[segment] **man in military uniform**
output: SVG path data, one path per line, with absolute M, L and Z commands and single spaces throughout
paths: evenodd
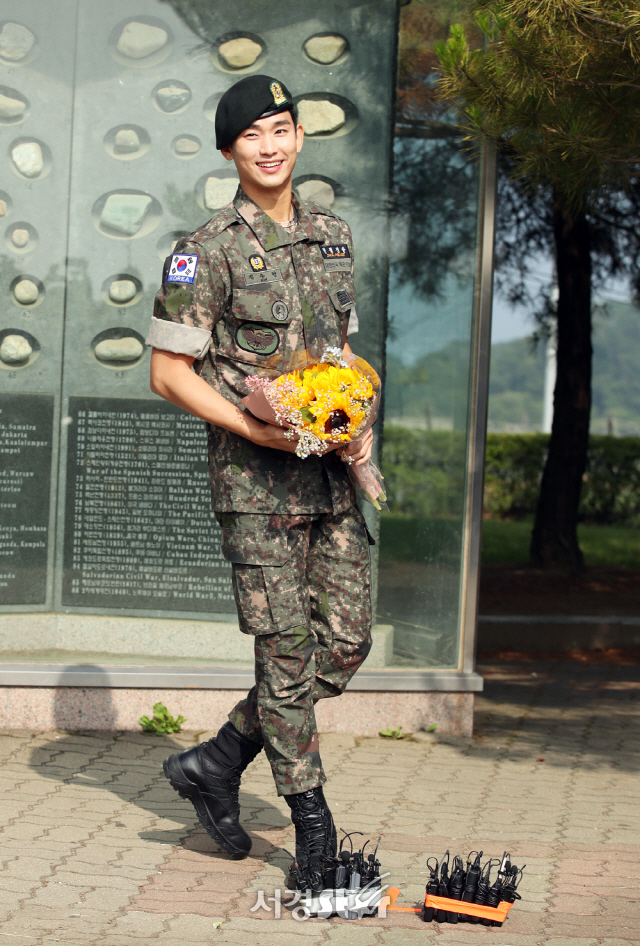
M 368 532 L 355 502 L 344 462 L 365 463 L 371 452 L 371 431 L 358 443 L 300 460 L 283 429 L 259 421 L 240 407 L 249 375 L 275 377 L 286 370 L 294 353 L 307 352 L 311 360 L 320 359 L 328 345 L 348 351 L 347 334 L 355 316 L 352 239 L 348 225 L 327 209 L 300 201 L 292 191 L 292 172 L 304 139 L 293 100 L 285 84 L 264 75 L 242 78 L 221 97 L 216 116 L 216 145 L 227 160 L 234 161 L 241 182 L 234 201 L 178 245 L 166 263 L 147 341 L 152 348 L 151 390 L 207 422 L 213 509 L 221 526 L 223 555 L 233 563 L 233 583 L 241 630 L 255 637 L 256 683 L 213 740 L 166 759 L 164 769 L 173 787 L 193 803 L 199 818 L 212 837 L 234 858 L 247 856 L 252 843 L 239 823 L 238 789 L 242 772 L 264 746 L 279 793 L 287 798 L 296 830 L 296 858 L 288 885 L 321 890 L 323 860 L 335 856 L 335 828 L 322 789 L 324 779 L 313 705 L 320 699 L 339 695 L 369 653 L 371 638 Z

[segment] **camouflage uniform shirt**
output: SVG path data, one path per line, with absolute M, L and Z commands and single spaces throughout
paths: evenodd
M 193 234 L 179 241 L 165 264 L 162 287 L 157 295 L 147 345 L 195 357 L 194 370 L 226 399 L 237 405 L 247 393 L 246 377 L 258 374 L 274 378 L 288 369 L 293 352 L 307 352 L 311 360 L 319 359 L 327 346 L 344 347 L 350 311 L 355 305 L 352 238 L 348 225 L 330 211 L 294 197 L 298 225 L 290 231 L 273 220 L 239 189 L 234 201 Z M 324 457 L 297 458 L 294 454 L 258 446 L 242 437 L 208 423 L 209 455 L 213 509 L 219 512 L 274 514 L 342 513 L 353 503 L 353 493 L 343 462 L 333 451 Z M 178 282 L 180 266 L 193 281 Z

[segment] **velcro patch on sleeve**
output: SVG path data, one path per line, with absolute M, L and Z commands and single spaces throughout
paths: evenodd
M 336 298 L 341 308 L 345 310 L 353 305 L 353 299 L 350 293 L 346 290 L 339 290 L 336 294 Z
M 328 293 L 334 305 L 339 311 L 344 312 L 351 309 L 356 304 L 355 293 L 351 283 L 348 289 L 343 282 L 340 286 L 328 289 Z
M 193 284 L 199 259 L 198 255 L 174 254 L 171 258 L 168 275 L 166 277 L 166 282 L 183 283 L 189 283 Z

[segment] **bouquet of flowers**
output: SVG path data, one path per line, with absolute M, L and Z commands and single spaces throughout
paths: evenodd
M 313 454 L 321 455 L 336 445 L 355 441 L 372 426 L 376 418 L 380 392 L 380 379 L 372 367 L 363 359 L 352 354 L 343 355 L 339 348 L 327 348 L 319 362 L 300 361 L 295 367 L 273 380 L 259 376 L 248 377 L 246 383 L 252 393 L 241 401 L 253 415 L 269 423 L 289 429 L 288 437 L 293 440 L 297 436 L 296 455 L 303 458 Z M 361 466 L 349 466 L 349 475 L 357 491 L 379 510 L 386 501 L 381 472 L 369 461 Z

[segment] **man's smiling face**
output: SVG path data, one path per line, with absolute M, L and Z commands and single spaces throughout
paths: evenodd
M 264 118 L 258 119 L 240 134 L 231 145 L 222 149 L 222 153 L 227 160 L 234 160 L 241 182 L 260 189 L 276 189 L 287 183 L 291 177 L 298 154 L 302 147 L 304 133 L 301 125 L 295 126 L 290 112 L 286 111 Z

